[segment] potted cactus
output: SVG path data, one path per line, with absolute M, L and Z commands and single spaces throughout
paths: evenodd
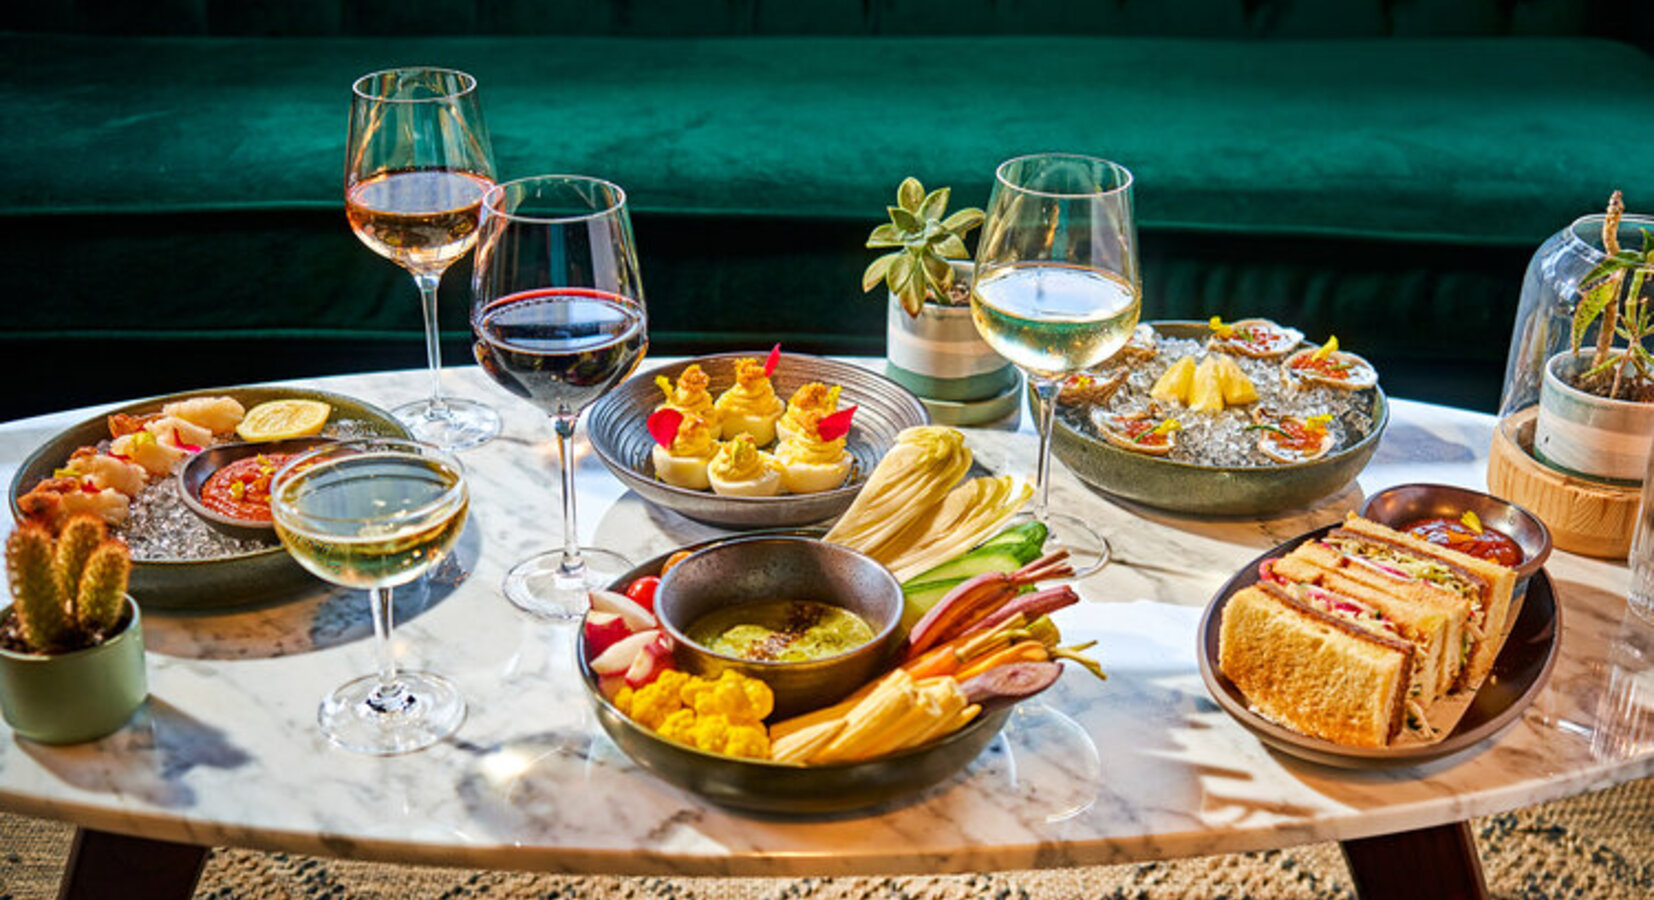
M 875 228 L 866 242 L 867 248 L 891 250 L 869 264 L 862 279 L 865 292 L 884 284 L 889 292 L 886 375 L 924 399 L 934 418 L 953 424 L 968 424 L 1000 418 L 1017 408 L 1018 372 L 983 341 L 972 323 L 969 303 L 971 267 L 964 237 L 985 219 L 981 209 L 968 208 L 946 215 L 951 191 L 946 187 L 927 192 L 917 178 L 908 177 L 899 186 L 896 205 L 887 208 L 891 220 Z
M 118 730 L 147 697 L 144 651 L 137 606 L 126 592 L 132 562 L 125 544 L 107 535 L 103 522 L 93 515 L 70 518 L 56 539 L 43 527 L 30 523 L 20 525 L 6 541 L 7 576 L 14 602 L 0 613 L 0 711 L 17 735 L 44 743 L 61 744 L 91 740 Z

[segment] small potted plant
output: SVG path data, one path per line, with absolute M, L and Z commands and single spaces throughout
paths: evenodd
M 17 735 L 44 743 L 61 744 L 92 740 L 118 730 L 147 697 L 144 649 L 137 606 L 126 592 L 132 562 L 125 544 L 107 535 L 103 522 L 93 515 L 71 517 L 55 540 L 45 528 L 32 523 L 21 524 L 6 541 L 7 576 L 14 602 L 0 613 L 0 711 Z
M 887 321 L 887 375 L 927 401 L 934 416 L 948 410 L 955 425 L 1000 418 L 1016 408 L 1018 375 L 1014 367 L 983 342 L 972 321 L 969 302 L 972 268 L 964 237 L 986 217 L 981 209 L 968 208 L 946 215 L 951 191 L 946 187 L 927 192 L 917 178 L 908 177 L 899 186 L 896 205 L 887 208 L 891 221 L 874 228 L 866 243 L 867 248 L 891 250 L 869 264 L 862 279 L 865 292 L 884 284 L 890 293 Z
M 1533 451 L 1546 462 L 1592 478 L 1633 482 L 1643 479 L 1649 457 L 1650 435 L 1654 433 L 1654 356 L 1644 344 L 1654 331 L 1654 233 L 1642 228 L 1640 249 L 1623 248 L 1620 235 L 1624 206 L 1620 192 L 1615 191 L 1603 216 L 1601 258 L 1578 281 L 1571 325 L 1571 349 L 1554 355 L 1545 363 Z M 1583 351 L 1586 334 L 1594 324 L 1597 328 L 1594 348 L 1588 356 Z

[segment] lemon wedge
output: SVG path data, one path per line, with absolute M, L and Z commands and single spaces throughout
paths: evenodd
M 312 400 L 286 399 L 265 402 L 250 409 L 235 430 L 244 441 L 262 442 L 310 436 L 319 433 L 325 425 L 331 413 L 330 404 Z

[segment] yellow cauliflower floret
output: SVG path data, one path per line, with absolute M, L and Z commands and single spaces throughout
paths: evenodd
M 635 693 L 631 687 L 627 686 L 622 686 L 613 699 L 613 703 L 618 710 L 629 717 L 631 716 L 631 711 Z
M 667 669 L 659 674 L 651 686 L 658 685 L 663 690 L 675 695 L 680 694 L 682 688 L 692 680 L 692 676 L 682 671 L 674 669 Z
M 668 716 L 682 709 L 676 682 L 665 679 L 663 672 L 663 677 L 635 692 L 629 704 L 630 708 L 624 711 L 635 721 L 651 729 L 658 729 Z
M 689 729 L 687 742 L 699 749 L 714 753 L 723 753 L 728 740 L 730 724 L 726 717 L 714 714 L 708 715 L 697 715 L 694 725 Z
M 770 755 L 770 743 L 767 732 L 762 725 L 737 725 L 728 730 L 727 740 L 722 752 L 727 756 L 759 759 L 768 759 Z
M 702 715 L 722 715 L 735 724 L 752 724 L 761 721 L 773 711 L 774 699 L 772 690 L 761 681 L 746 677 L 732 670 L 726 670 L 718 680 L 692 679 L 681 692 L 682 702 Z
M 657 730 L 660 735 L 668 739 L 682 743 L 693 744 L 690 732 L 697 719 L 695 713 L 688 709 L 679 709 L 666 717 Z

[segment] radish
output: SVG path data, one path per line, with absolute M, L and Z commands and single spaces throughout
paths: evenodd
M 587 658 L 595 658 L 614 644 L 630 635 L 632 631 L 618 614 L 593 610 L 586 615 L 584 625 Z
M 625 683 L 636 690 L 654 681 L 663 672 L 674 667 L 672 652 L 668 637 L 660 634 L 656 639 L 645 645 L 635 658 L 625 674 Z
M 589 602 L 592 610 L 615 614 L 623 619 L 628 629 L 635 632 L 658 628 L 658 624 L 654 616 L 640 605 L 622 594 L 603 590 L 593 590 L 588 593 Z
M 646 630 L 628 636 L 612 644 L 591 662 L 591 668 L 598 675 L 617 675 L 626 671 L 645 647 L 654 642 L 661 634 L 656 630 Z

